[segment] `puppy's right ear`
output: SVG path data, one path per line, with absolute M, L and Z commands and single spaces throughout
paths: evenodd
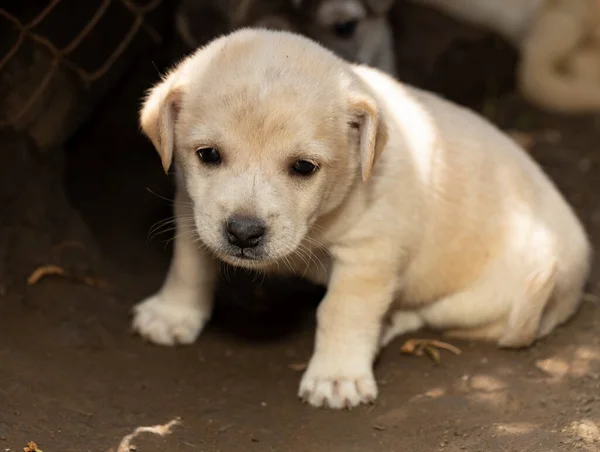
M 172 162 L 175 144 L 175 124 L 180 108 L 182 93 L 180 88 L 176 85 L 173 74 L 150 90 L 143 104 L 140 114 L 140 122 L 141 128 L 145 135 L 150 139 L 160 156 L 164 171 L 168 172 Z
M 362 180 L 365 182 L 369 180 L 371 176 L 373 167 L 388 141 L 388 135 L 386 123 L 380 112 L 374 99 L 369 96 L 362 94 L 353 93 L 350 97 L 350 126 L 358 132 L 358 145 L 360 156 Z

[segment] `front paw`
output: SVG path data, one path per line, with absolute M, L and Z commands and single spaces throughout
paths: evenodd
M 146 339 L 158 345 L 171 346 L 178 344 L 191 344 L 196 340 L 207 321 L 209 316 L 195 303 L 178 304 L 165 299 L 160 295 L 154 295 L 136 305 L 133 310 L 134 319 L 132 324 L 133 330 Z
M 378 390 L 371 366 L 367 364 L 338 367 L 334 365 L 340 358 L 324 361 L 313 358 L 302 378 L 298 395 L 305 402 L 316 407 L 326 407 L 334 409 L 352 408 L 361 404 L 373 403 L 377 398 Z

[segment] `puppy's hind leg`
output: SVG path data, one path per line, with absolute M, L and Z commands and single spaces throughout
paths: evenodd
M 545 269 L 532 274 L 528 279 L 525 293 L 517 297 L 513 302 L 506 329 L 498 341 L 499 346 L 505 348 L 517 348 L 526 347 L 532 344 L 537 337 L 540 326 L 542 315 L 554 291 L 555 287 L 556 265 L 552 264 Z
M 497 341 L 500 334 L 504 330 L 510 309 L 510 300 L 505 293 L 499 293 L 495 285 L 489 283 L 477 285 L 471 288 L 444 298 L 420 310 L 419 313 L 426 326 L 434 330 L 440 330 L 449 336 L 464 339 L 490 340 Z
M 426 326 L 432 329 L 443 331 L 446 335 L 458 338 L 478 340 L 498 341 L 505 330 L 514 297 L 520 296 L 523 291 L 518 287 L 505 264 L 500 260 L 490 266 L 472 286 L 462 291 L 452 294 L 422 308 L 418 313 L 423 320 Z
M 583 297 L 583 291 L 572 290 L 569 294 L 558 292 L 552 295 L 552 298 L 548 304 L 541 320 L 540 326 L 538 330 L 537 337 L 539 339 L 546 337 L 558 326 L 566 322 L 575 313 L 581 302 Z
M 514 273 L 500 261 L 478 284 L 467 290 L 443 299 L 419 311 L 427 325 L 432 328 L 445 330 L 455 337 L 496 341 L 499 347 L 508 348 L 526 347 L 532 344 L 537 337 L 543 312 L 549 301 L 555 287 L 555 264 L 547 265 L 530 274 L 518 272 Z
M 381 348 L 385 347 L 397 337 L 401 335 L 419 330 L 426 324 L 417 311 L 404 311 L 398 310 L 391 313 L 384 326 L 380 339 L 380 346 Z
M 540 327 L 538 333 L 538 339 L 547 336 L 553 329 L 567 321 L 575 312 L 580 305 L 582 300 L 586 282 L 588 278 L 590 266 L 591 256 L 589 249 L 582 252 L 579 261 L 573 264 L 566 273 L 559 272 L 557 279 L 556 288 L 549 303 L 547 305 L 542 317 Z

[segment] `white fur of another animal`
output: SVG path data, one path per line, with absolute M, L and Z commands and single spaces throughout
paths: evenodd
M 216 3 L 228 21 L 228 28 L 232 30 L 250 26 L 291 31 L 303 34 L 317 41 L 350 61 L 375 67 L 391 75 L 396 75 L 393 37 L 392 30 L 386 16 L 396 0 L 321 0 L 315 5 L 307 5 L 307 0 L 283 0 L 284 3 L 270 3 L 264 0 L 183 0 L 176 14 L 176 30 L 189 47 L 195 48 L 202 44 L 196 38 L 190 26 L 190 21 L 202 19 L 193 17 L 193 5 Z M 336 36 L 335 27 L 355 23 L 355 30 L 350 36 Z M 253 12 L 256 8 L 258 15 Z
M 432 7 L 457 19 L 494 31 L 512 43 L 522 53 L 517 75 L 520 89 L 525 97 L 543 109 L 563 113 L 587 113 L 600 111 L 600 0 L 411 0 L 412 2 Z

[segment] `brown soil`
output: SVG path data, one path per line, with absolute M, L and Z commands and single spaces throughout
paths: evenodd
M 110 262 L 109 291 L 50 277 L 33 286 L 0 293 L 0 450 L 21 451 L 30 439 L 46 452 L 105 452 L 136 426 L 158 424 L 180 416 L 184 424 L 165 437 L 147 435 L 134 440 L 140 451 L 254 451 L 427 452 L 436 451 L 505 452 L 600 451 L 600 301 L 590 296 L 575 319 L 543 342 L 525 351 L 500 351 L 488 345 L 454 342 L 464 351 L 460 357 L 442 352 L 442 364 L 401 354 L 399 339 L 383 352 L 375 369 L 381 392 L 378 404 L 343 413 L 319 410 L 300 404 L 295 395 L 301 374 L 298 367 L 310 357 L 314 329 L 313 308 L 322 292 L 300 285 L 264 286 L 267 293 L 248 295 L 249 278 L 231 275 L 235 284 L 224 285 L 215 321 L 194 346 L 170 349 L 148 345 L 129 333 L 129 311 L 131 304 L 158 289 L 169 259 L 168 233 L 147 240 L 149 226 L 169 214 L 170 187 L 149 144 L 138 135 L 135 117 L 139 96 L 156 75 L 150 61 L 131 82 L 109 100 L 92 124 L 71 143 L 67 179 L 70 194 Z M 519 128 L 534 142 L 532 152 L 575 206 L 596 245 L 600 243 L 600 121 L 596 118 L 565 118 L 541 114 L 518 99 L 506 86 L 498 103 L 477 95 L 457 73 L 456 59 L 449 56 L 455 68 L 446 72 L 445 85 L 457 87 L 454 97 L 480 107 L 504 128 Z M 504 50 L 486 51 L 485 67 L 490 68 Z M 467 58 L 484 41 L 472 32 L 474 46 L 460 49 Z M 598 291 L 599 274 L 595 271 L 589 291 Z M 487 86 L 485 81 L 468 81 L 474 87 Z M 497 73 L 511 73 L 499 67 Z

